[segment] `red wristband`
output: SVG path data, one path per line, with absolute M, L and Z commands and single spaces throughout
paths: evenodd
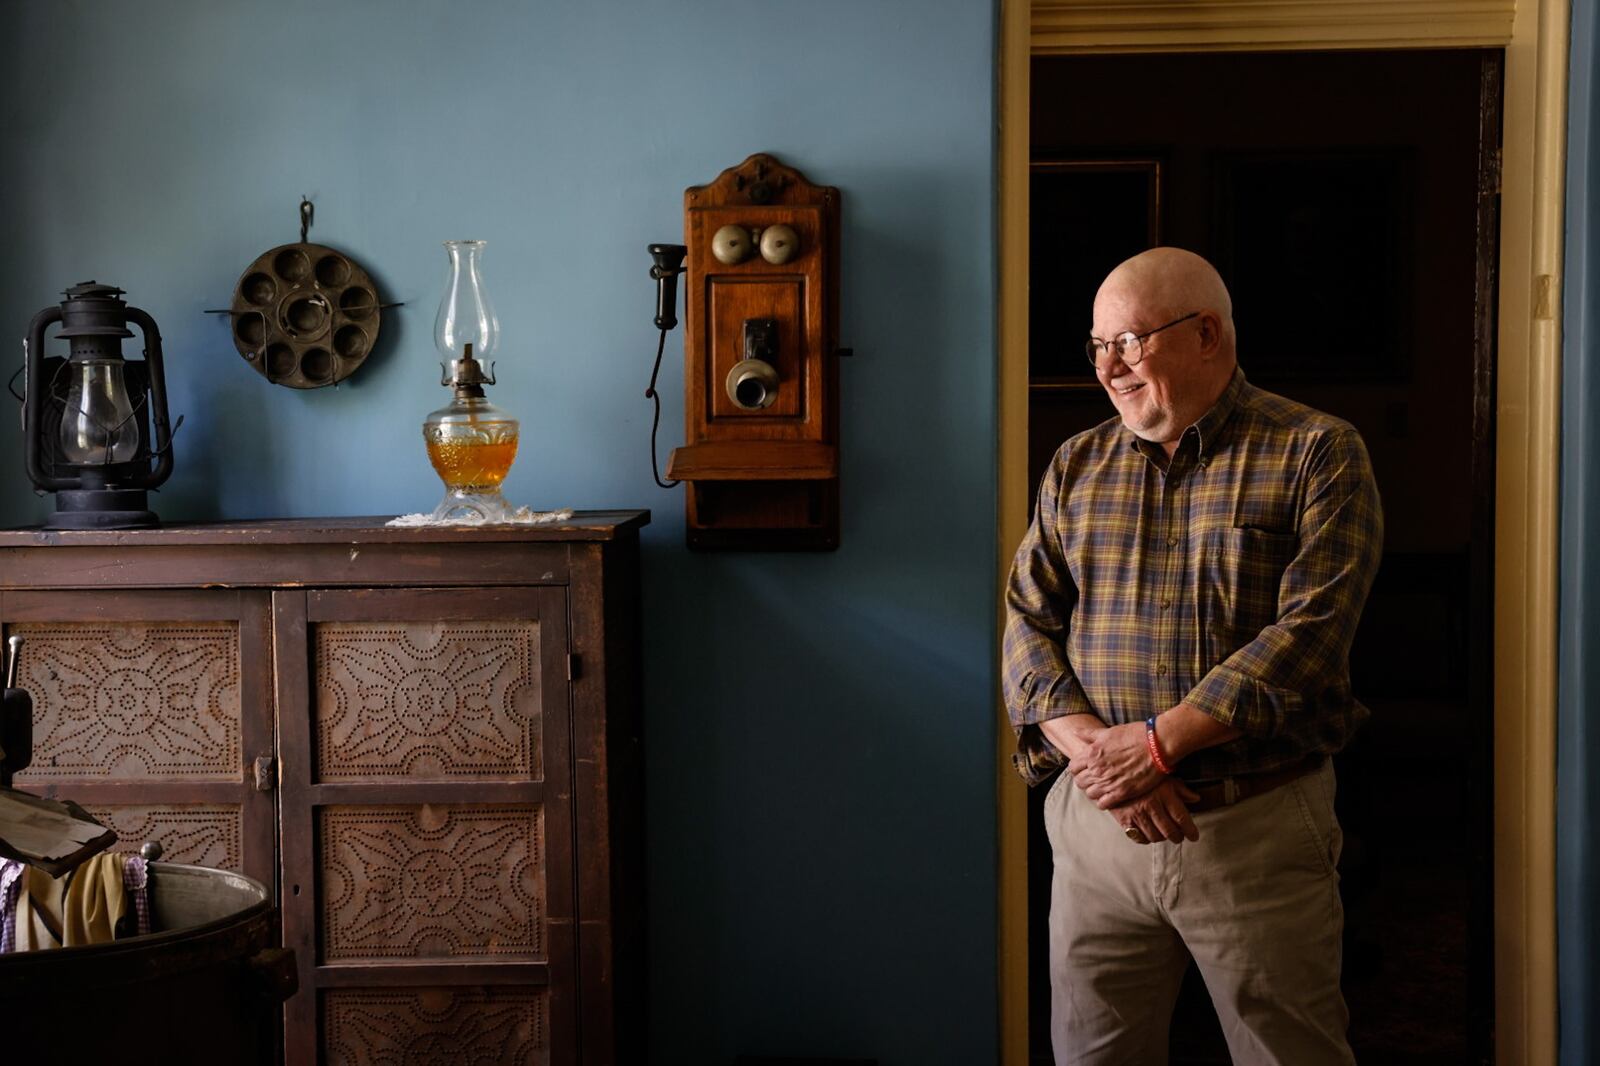
M 1152 762 L 1160 772 L 1170 776 L 1174 772 L 1162 753 L 1156 732 L 1156 716 L 1150 716 L 1146 721 L 1146 745 Z

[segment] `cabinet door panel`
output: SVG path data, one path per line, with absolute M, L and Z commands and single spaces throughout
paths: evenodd
M 243 808 L 239 805 L 217 804 L 85 804 L 85 809 L 97 819 L 117 832 L 119 841 L 113 850 L 135 851 L 144 841 L 156 841 L 162 846 L 164 861 L 232 870 L 244 870 Z M 273 874 L 270 870 L 262 883 L 271 886 Z
M 545 959 L 546 898 L 542 809 L 534 806 L 484 806 L 455 804 L 414 807 L 327 806 L 318 810 L 318 892 L 323 961 L 444 960 Z
M 521 620 L 496 623 L 452 622 L 323 622 L 314 628 L 316 774 L 319 781 L 395 778 L 417 781 L 474 778 L 542 781 L 538 621 Z
M 547 1066 L 551 1061 L 547 1015 L 549 997 L 544 989 L 460 987 L 386 990 L 330 990 L 323 993 L 321 1007 L 325 1035 L 323 1061 L 332 1066 L 383 1066 L 396 1062 L 491 1063 L 513 1066 Z
M 551 1050 L 575 1047 L 572 838 L 565 589 L 564 588 L 321 590 L 274 593 L 283 789 L 281 817 L 285 943 L 297 951 L 301 990 L 285 1008 L 286 1049 L 289 1061 L 386 1062 L 395 1047 L 430 1046 L 448 1035 L 488 1061 L 551 1062 Z
M 118 833 L 117 851 L 135 850 L 148 840 L 160 843 L 167 861 L 199 863 L 244 872 L 272 888 L 277 865 L 273 848 L 274 794 L 256 787 L 253 760 L 273 754 L 268 593 L 227 590 L 52 592 L 9 591 L 0 596 L 0 617 L 5 635 L 24 636 L 18 683 L 30 691 L 34 704 L 33 765 L 16 776 L 17 787 L 78 802 Z
M 29 780 L 56 779 L 242 781 L 239 632 L 236 622 L 51 621 L 14 623 L 9 632 L 26 638 L 20 680 L 34 700 L 34 765 L 22 775 Z

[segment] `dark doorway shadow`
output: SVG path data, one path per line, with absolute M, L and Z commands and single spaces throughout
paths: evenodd
M 1035 486 L 1059 442 L 1113 414 L 1081 354 L 1095 293 L 1076 278 L 1104 275 L 1147 230 L 1157 242 L 1189 248 L 1216 262 L 1233 293 L 1241 364 L 1253 383 L 1344 418 L 1360 430 L 1373 460 L 1386 513 L 1385 557 L 1351 655 L 1353 687 L 1374 714 L 1354 744 L 1336 760 L 1345 850 L 1340 866 L 1346 914 L 1344 985 L 1358 1062 L 1485 1064 L 1493 1059 L 1491 676 L 1495 264 L 1502 52 L 1461 50 L 1364 53 L 1040 57 L 1033 61 L 1032 146 L 1036 167 L 1051 171 L 1034 196 L 1073 197 L 1073 175 L 1128 176 L 1110 201 L 1124 205 L 1112 218 L 1083 203 L 1034 203 L 1029 478 Z M 1039 788 L 1029 799 L 1031 1061 L 1050 1063 L 1046 917 L 1051 863 Z M 1230 1061 L 1203 985 L 1191 969 L 1173 1021 L 1172 1062 L 1184 1066 Z M 1444 830 L 1419 832 L 1420 811 L 1449 812 Z M 1153 168 L 1160 186 L 1151 197 L 1140 193 Z

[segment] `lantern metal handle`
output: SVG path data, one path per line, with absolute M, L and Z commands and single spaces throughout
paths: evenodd
M 151 476 L 153 485 L 160 485 L 170 476 L 173 465 L 171 442 L 172 431 L 167 421 L 167 402 L 164 378 L 164 363 L 159 330 L 151 315 L 139 308 L 127 307 L 124 318 L 138 326 L 144 338 L 146 368 L 152 401 L 149 405 L 153 422 L 153 439 L 150 450 L 156 458 L 156 466 Z

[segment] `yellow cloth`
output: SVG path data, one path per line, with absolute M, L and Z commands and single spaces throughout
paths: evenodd
M 123 882 L 125 855 L 102 853 L 92 857 L 78 867 L 67 890 L 63 918 L 64 947 L 108 942 L 114 939 L 117 921 L 130 909 L 128 895 Z
M 51 878 L 46 872 L 30 866 L 25 872 L 17 903 L 15 950 L 20 952 L 59 947 L 60 913 L 64 880 Z
M 37 868 L 29 868 L 18 900 L 16 920 L 16 950 L 21 951 L 112 942 L 117 921 L 130 909 L 129 896 L 123 884 L 124 855 L 101 853 L 84 862 L 67 878 L 53 879 Z

